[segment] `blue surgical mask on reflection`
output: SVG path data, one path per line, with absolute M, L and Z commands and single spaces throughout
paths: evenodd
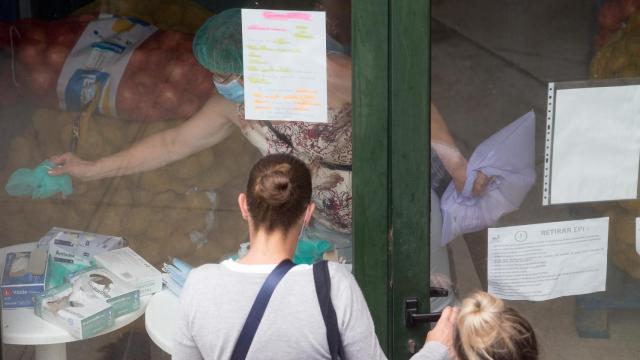
M 237 103 L 244 103 L 244 88 L 240 83 L 238 79 L 232 81 L 227 84 L 223 84 L 216 82 L 213 82 L 219 94 L 231 101 Z

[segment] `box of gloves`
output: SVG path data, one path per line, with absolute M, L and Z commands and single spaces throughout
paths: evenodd
M 2 297 L 2 308 L 7 309 L 11 308 L 34 307 L 33 297 L 44 292 L 47 262 L 47 254 L 42 250 L 36 249 L 30 252 L 11 252 L 6 255 L 1 287 Z
M 162 277 L 161 272 L 154 267 L 138 254 L 128 247 L 122 248 L 99 254 L 94 257 L 96 264 L 108 270 L 121 280 L 132 285 L 140 291 L 140 296 L 143 296 L 155 293 L 162 289 Z
M 111 305 L 114 318 L 136 311 L 140 306 L 139 290 L 128 283 L 123 281 L 106 269 L 94 267 L 90 267 L 68 275 L 67 280 L 71 285 L 77 287 L 91 297 L 97 298 Z
M 73 284 L 67 283 L 55 288 L 49 289 L 44 293 L 36 296 L 34 309 L 36 314 L 45 320 L 55 324 L 65 329 L 73 336 L 79 339 L 89 338 L 98 334 L 114 324 L 114 319 L 112 311 L 112 306 L 106 302 L 93 296 L 92 292 L 88 292 L 82 289 L 80 281 Z
M 123 247 L 125 245 L 125 241 L 122 237 L 92 233 L 56 227 L 54 227 L 44 236 L 38 242 L 38 248 L 44 249 L 48 250 L 49 254 L 55 262 L 70 264 L 78 264 L 89 265 L 93 257 L 98 254 Z

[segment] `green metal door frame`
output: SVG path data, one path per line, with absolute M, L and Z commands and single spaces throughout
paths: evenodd
M 389 72 L 388 15 L 388 0 L 352 0 L 353 117 L 353 203 L 354 255 L 354 274 L 363 292 L 376 327 L 376 332 L 381 346 L 387 354 L 390 346 L 390 323 L 389 315 L 391 300 L 389 289 L 390 280 L 389 251 L 388 237 L 390 226 L 389 206 L 390 202 L 389 153 L 389 91 L 388 76 Z
M 392 359 L 405 359 L 409 357 L 407 342 L 412 339 L 420 347 L 424 340 L 427 326 L 418 326 L 409 330 L 405 325 L 404 301 L 407 297 L 416 296 L 420 300 L 422 312 L 429 312 L 428 288 L 429 284 L 429 231 L 430 193 L 429 176 L 430 150 L 429 115 L 429 83 L 428 20 L 430 15 L 427 0 L 391 0 L 390 5 L 390 88 L 391 168 L 391 220 L 393 232 L 391 250 L 392 267 L 392 323 L 393 339 L 390 354 Z
M 429 95 L 429 0 L 352 0 L 353 52 L 353 139 L 354 265 L 354 273 L 363 291 L 374 320 L 380 344 L 391 359 L 405 359 L 410 357 L 407 344 L 411 338 L 421 347 L 426 331 L 426 325 L 408 329 L 404 325 L 404 298 L 415 295 L 420 299 L 422 313 L 428 311 L 429 258 L 428 253 L 429 205 Z

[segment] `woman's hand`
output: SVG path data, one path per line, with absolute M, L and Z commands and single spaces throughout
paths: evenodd
M 68 174 L 82 181 L 92 180 L 92 172 L 96 166 L 95 162 L 87 161 L 81 159 L 71 153 L 66 153 L 51 157 L 50 161 L 57 166 L 50 170 L 48 173 L 53 176 Z
M 476 171 L 476 176 L 472 188 L 472 195 L 475 197 L 481 197 L 485 194 L 488 187 L 491 182 L 491 177 L 486 175 L 480 171 Z M 453 169 L 451 174 L 454 185 L 457 192 L 460 193 L 463 191 L 465 183 L 467 179 L 467 174 L 466 163 L 465 165 Z
M 443 311 L 441 316 L 433 329 L 429 331 L 426 337 L 426 342 L 435 341 L 440 343 L 447 347 L 451 356 L 454 356 L 455 352 L 453 344 L 453 340 L 456 322 L 458 314 L 458 309 L 447 306 Z
M 486 191 L 488 186 L 491 182 L 491 178 L 480 171 L 477 171 L 477 174 L 473 185 L 472 192 L 473 196 L 476 197 L 480 197 L 484 195 Z

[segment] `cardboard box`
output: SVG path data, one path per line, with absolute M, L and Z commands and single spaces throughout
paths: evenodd
M 45 288 L 45 278 L 47 262 L 46 252 L 37 249 L 32 252 L 11 252 L 6 255 L 1 288 L 2 296 L 2 307 L 5 309 L 11 308 L 34 307 L 34 302 L 33 297 L 44 292 Z
M 73 336 L 79 339 L 85 339 L 96 335 L 113 325 L 114 321 L 111 305 L 97 298 L 89 296 L 78 285 L 66 284 L 46 291 L 46 292 L 35 297 L 35 313 L 45 320 L 55 324 L 65 329 Z
M 92 267 L 69 275 L 67 279 L 72 286 L 79 286 L 80 290 L 105 302 L 111 305 L 114 318 L 136 311 L 140 307 L 139 290 L 135 288 L 128 283 L 121 280 L 109 271 L 107 269 Z
M 89 265 L 93 257 L 100 253 L 123 247 L 126 243 L 122 237 L 92 233 L 62 228 L 54 227 L 44 236 L 38 242 L 38 248 L 47 249 L 53 260 L 60 263 Z
M 113 273 L 121 280 L 127 282 L 140 291 L 140 296 L 152 294 L 162 289 L 162 276 L 160 271 L 155 268 L 139 255 L 127 246 L 120 249 L 114 250 L 97 255 L 94 258 L 97 264 Z

